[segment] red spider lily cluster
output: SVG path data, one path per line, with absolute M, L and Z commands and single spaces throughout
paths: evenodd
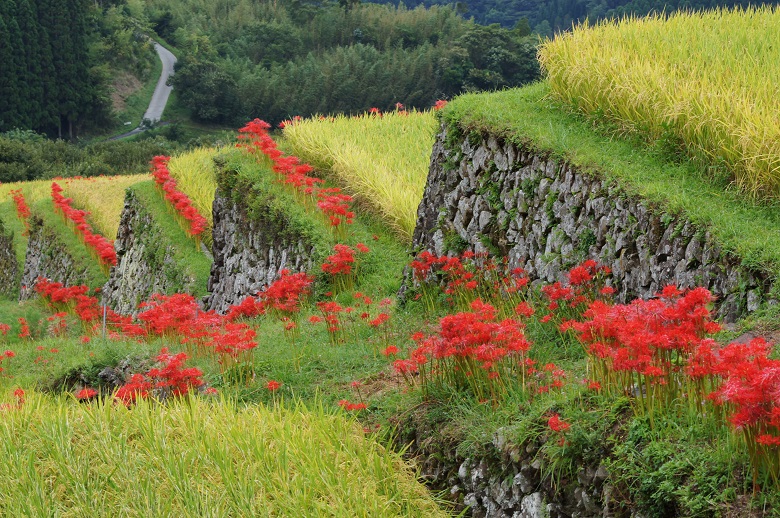
M 10 325 L 4 323 L 0 323 L 0 334 L 4 335 L 2 336 L 7 336 L 8 330 L 9 332 L 11 328 Z
M 18 337 L 26 340 L 31 339 L 31 331 L 28 323 L 25 318 L 21 317 L 17 319 L 20 326 L 20 331 Z
M 73 227 L 81 237 L 83 242 L 95 252 L 99 260 L 104 267 L 109 267 L 117 265 L 117 258 L 113 242 L 99 234 L 93 232 L 91 225 L 87 222 L 86 218 L 89 213 L 72 207 L 72 198 L 65 198 L 62 194 L 63 190 L 61 186 L 55 182 L 52 182 L 51 191 L 51 196 L 55 206 L 55 210 L 59 212 Z
M 175 209 L 177 215 L 186 222 L 186 232 L 195 239 L 197 245 L 199 246 L 200 236 L 208 226 L 208 221 L 197 210 L 188 196 L 178 189 L 176 180 L 171 175 L 167 165 L 170 159 L 170 156 L 155 156 L 151 162 L 151 167 L 152 175 L 158 188 L 163 192 L 165 200 Z
M 776 487 L 780 482 L 780 361 L 770 358 L 772 347 L 761 337 L 745 343 L 718 344 L 708 336 L 719 330 L 720 326 L 711 320 L 709 308 L 713 300 L 711 293 L 702 287 L 682 292 L 673 286 L 668 286 L 654 298 L 646 301 L 636 300 L 627 305 L 610 305 L 600 301 L 594 301 L 584 313 L 585 321 L 571 324 L 587 351 L 594 379 L 587 382 L 605 393 L 623 393 L 631 395 L 636 413 L 653 417 L 654 413 L 683 406 L 700 418 L 719 420 L 724 413 L 735 430 L 744 435 L 756 477 L 763 472 Z
M 568 320 L 579 318 L 591 302 L 597 299 L 610 300 L 615 291 L 611 286 L 605 285 L 606 278 L 612 273 L 608 267 L 599 264 L 593 260 L 588 260 L 571 269 L 567 275 L 568 283 L 556 282 L 550 285 L 543 286 L 541 291 L 548 301 L 547 308 L 550 312 L 540 319 L 544 323 L 551 321 L 560 325 Z
M 25 228 L 24 235 L 29 235 L 29 218 L 31 214 L 31 210 L 27 204 L 25 198 L 21 189 L 9 191 L 11 195 L 15 205 L 18 219 L 22 222 Z
M 191 354 L 204 356 L 212 354 L 217 356 L 223 376 L 228 376 L 237 381 L 248 381 L 253 375 L 250 367 L 253 350 L 257 347 L 256 334 L 246 323 L 233 322 L 230 318 L 221 316 L 212 311 L 202 311 L 193 296 L 188 294 L 176 294 L 168 296 L 155 294 L 151 299 L 141 305 L 143 311 L 138 314 L 138 319 L 145 323 L 147 332 L 152 335 L 165 336 L 170 338 L 178 336 L 181 342 Z
M 657 298 L 649 300 L 636 300 L 627 305 L 611 305 L 601 301 L 593 301 L 584 313 L 585 321 L 566 324 L 576 331 L 588 354 L 595 379 L 607 393 L 635 393 L 638 412 L 645 413 L 670 404 L 680 396 L 680 391 L 685 391 L 687 397 L 694 397 L 699 405 L 707 395 L 700 391 L 712 388 L 699 383 L 697 388 L 685 379 L 693 366 L 697 366 L 696 376 L 703 379 L 702 358 L 697 356 L 710 341 L 707 336 L 720 330 L 720 326 L 710 320 L 708 306 L 714 299 L 705 288 L 697 288 L 684 293 L 669 285 Z
M 74 313 L 88 333 L 97 334 L 101 327 L 104 310 L 97 297 L 88 295 L 90 289 L 86 286 L 75 286 L 67 287 L 60 283 L 40 277 L 36 281 L 35 290 L 57 314 L 61 318 L 68 313 Z M 120 315 L 109 308 L 105 308 L 107 329 L 117 338 L 120 336 L 139 337 L 146 335 L 146 328 L 133 323 L 131 317 Z M 22 331 L 29 338 L 29 327 L 25 321 L 22 327 Z
M 200 369 L 192 367 L 186 369 L 184 365 L 187 358 L 186 353 L 171 354 L 164 347 L 156 358 L 158 366 L 151 369 L 144 374 L 134 374 L 128 382 L 117 390 L 115 399 L 129 406 L 138 400 L 153 397 L 159 400 L 163 401 L 169 398 L 182 398 L 205 384 L 202 378 L 203 373 Z
M 90 400 L 94 398 L 98 395 L 98 391 L 92 388 L 85 387 L 75 394 L 75 396 L 78 400 L 85 401 Z
M 475 299 L 490 300 L 500 308 L 501 313 L 508 316 L 517 305 L 524 301 L 529 279 L 521 268 L 509 269 L 506 259 L 498 262 L 486 253 L 476 254 L 468 250 L 459 256 L 437 256 L 427 251 L 422 251 L 410 265 L 418 291 L 417 298 L 422 298 L 427 308 L 432 310 L 440 293 L 444 294 L 452 306 L 465 311 Z
M 439 110 L 445 107 L 448 103 L 448 101 L 444 100 L 437 100 L 435 104 L 434 105 L 434 110 Z
M 338 402 L 338 406 L 342 408 L 347 411 L 358 411 L 363 410 L 367 408 L 366 404 L 362 402 L 357 403 L 351 402 L 345 399 L 343 399 Z
M 472 303 L 470 311 L 448 315 L 440 319 L 438 333 L 428 336 L 417 332 L 413 337 L 418 346 L 410 354 L 408 359 L 396 359 L 393 364 L 396 371 L 409 381 L 413 373 L 418 373 L 425 392 L 429 383 L 441 383 L 452 387 L 469 389 L 480 400 L 497 400 L 504 394 L 507 384 L 519 378 L 524 388 L 527 374 L 527 354 L 531 346 L 524 334 L 524 324 L 518 320 L 509 318 L 500 321 L 495 307 L 478 299 Z
M 289 270 L 284 269 L 280 271 L 280 277 L 259 294 L 261 302 L 266 311 L 280 318 L 295 321 L 303 303 L 310 296 L 314 278 L 304 272 L 293 273 Z
M 239 130 L 239 142 L 237 146 L 246 149 L 249 153 L 261 154 L 271 161 L 273 171 L 280 175 L 284 184 L 290 187 L 302 202 L 312 198 L 316 200 L 316 204 L 329 223 L 335 237 L 344 238 L 346 234 L 345 225 L 351 224 L 354 218 L 354 213 L 348 209 L 353 197 L 341 192 L 340 188 L 329 188 L 321 187 L 323 180 L 309 175 L 314 169 L 309 165 L 300 163 L 298 157 L 284 155 L 268 132 L 270 125 L 259 119 L 254 119 Z
M 357 274 L 358 263 L 356 260 L 356 253 L 368 253 L 369 249 L 364 243 L 358 243 L 354 249 L 348 245 L 340 244 L 334 245 L 334 254 L 327 257 L 325 261 L 321 266 L 322 271 L 330 275 L 333 280 L 333 284 L 336 291 L 343 291 L 351 289 L 354 284 L 354 280 Z
M 216 354 L 224 371 L 237 364 L 249 364 L 251 360 L 251 351 L 256 347 L 255 332 L 246 325 L 232 322 L 230 318 L 201 310 L 193 296 L 188 294 L 176 294 L 168 296 L 155 294 L 147 301 L 141 303 L 136 323 L 131 316 L 119 315 L 109 308 L 103 308 L 96 297 L 89 296 L 87 286 L 66 287 L 59 283 L 39 278 L 35 288 L 52 309 L 60 311 L 53 316 L 60 323 L 68 313 L 73 313 L 82 321 L 87 332 L 95 334 L 101 329 L 103 312 L 106 316 L 106 325 L 111 338 L 127 337 L 138 338 L 147 336 L 178 337 L 191 354 Z

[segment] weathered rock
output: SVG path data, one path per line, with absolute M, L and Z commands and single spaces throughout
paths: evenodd
M 582 173 L 568 163 L 544 157 L 490 134 L 477 143 L 473 134 L 447 149 L 447 128 L 443 127 L 434 145 L 425 192 L 419 207 L 413 245 L 415 251 L 426 249 L 438 254 L 460 252 L 441 248 L 446 243 L 461 242 L 474 251 L 485 250 L 485 243 L 502 244 L 511 268 L 521 267 L 533 278 L 548 282 L 562 281 L 567 269 L 590 257 L 612 268 L 616 299 L 621 302 L 653 296 L 668 283 L 684 287 L 705 286 L 718 298 L 718 316 L 732 322 L 746 311 L 754 311 L 772 288 L 772 279 L 768 272 L 751 270 L 743 266 L 739 258 L 723 251 L 707 228 L 698 228 L 682 215 L 664 213 L 640 199 L 629 195 L 606 179 L 593 173 Z M 490 202 L 497 194 L 499 203 Z M 434 242 L 433 235 L 443 236 Z
M 7 232 L 3 224 L 2 220 L 0 220 L 0 296 L 13 297 L 17 295 L 19 287 L 19 267 L 14 250 L 14 236 L 12 232 Z
M 191 265 L 177 259 L 176 247 L 156 221 L 134 188 L 126 190 L 125 201 L 115 242 L 115 248 L 117 256 L 117 266 L 112 268 L 108 281 L 103 288 L 103 299 L 107 305 L 120 314 L 137 314 L 139 303 L 148 299 L 155 293 L 163 294 L 184 293 L 196 294 L 198 290 L 197 281 Z
M 76 260 L 57 232 L 44 224 L 44 220 L 39 215 L 33 214 L 30 218 L 30 233 L 21 282 L 20 300 L 26 300 L 35 295 L 34 287 L 38 277 L 43 277 L 55 282 L 59 282 L 67 286 L 84 284 L 89 285 L 92 277 L 89 270 L 84 261 Z

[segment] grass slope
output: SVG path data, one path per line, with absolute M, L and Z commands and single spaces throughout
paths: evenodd
M 186 268 L 195 279 L 195 296 L 202 296 L 206 294 L 208 279 L 210 274 L 211 260 L 197 247 L 196 243 L 182 228 L 175 216 L 175 209 L 166 202 L 152 179 L 144 182 L 134 184 L 131 188 L 136 194 L 143 205 L 152 215 L 155 223 L 161 228 L 164 239 L 173 245 L 175 263 L 181 267 Z
M 464 132 L 475 131 L 490 132 L 542 153 L 565 159 L 582 170 L 603 175 L 613 180 L 630 194 L 642 196 L 656 206 L 659 213 L 683 213 L 695 223 L 708 227 L 726 250 L 735 253 L 747 266 L 766 270 L 775 276 L 780 272 L 780 214 L 775 207 L 754 203 L 735 192 L 702 178 L 697 167 L 689 163 L 673 163 L 639 142 L 616 138 L 594 129 L 592 124 L 566 111 L 550 99 L 550 91 L 547 83 L 541 82 L 528 87 L 487 94 L 466 94 L 450 102 L 442 113 L 444 119 Z

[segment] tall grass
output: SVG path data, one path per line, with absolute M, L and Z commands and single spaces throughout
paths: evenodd
M 410 240 L 415 225 L 417 209 L 423 194 L 436 127 L 436 119 L 431 111 L 417 112 L 388 112 L 381 117 L 369 114 L 356 117 L 338 116 L 334 118 L 310 118 L 287 125 L 284 129 L 285 141 L 291 152 L 324 172 L 329 172 L 363 203 L 377 212 L 401 237 Z
M 201 397 L 163 406 L 145 401 L 131 409 L 109 403 L 78 404 L 70 398 L 27 393 L 27 400 L 20 408 L 5 411 L 0 426 L 0 475 L 5 481 L 0 488 L 0 515 L 5 516 L 360 516 L 445 516 L 397 455 L 365 437 L 358 423 L 326 412 L 319 406 L 269 409 L 263 406 L 242 407 L 225 400 L 204 401 Z
M 115 239 L 124 205 L 125 190 L 132 185 L 148 180 L 147 174 L 106 177 L 96 177 L 62 181 L 65 195 L 73 199 L 74 206 L 90 212 L 88 219 L 93 226 L 100 234 L 109 239 Z
M 197 211 L 208 220 L 210 229 L 213 224 L 212 206 L 216 189 L 216 179 L 214 175 L 214 165 L 212 159 L 218 153 L 218 149 L 211 147 L 202 147 L 172 157 L 168 164 L 168 168 L 171 174 L 176 180 L 178 189 L 186 194 L 192 201 Z
M 724 166 L 731 170 L 733 183 L 755 198 L 780 198 L 780 113 L 777 109 L 780 37 L 780 11 L 775 7 L 741 10 L 716 10 L 703 13 L 680 13 L 603 22 L 594 27 L 583 25 L 544 44 L 538 53 L 554 96 L 589 114 L 602 115 L 616 123 L 626 131 L 644 133 L 649 139 L 681 144 L 691 156 L 707 165 Z

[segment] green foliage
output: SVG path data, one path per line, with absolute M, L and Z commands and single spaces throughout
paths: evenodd
M 0 133 L 0 182 L 5 183 L 59 177 L 83 176 L 88 177 L 103 175 L 107 176 L 144 173 L 148 171 L 150 161 L 155 155 L 170 154 L 183 147 L 164 138 L 147 138 L 130 141 L 110 141 L 85 144 L 72 144 L 62 140 L 48 140 L 35 133 L 22 131 L 10 131 L 6 133 Z
M 466 2 L 458 2 L 464 16 L 468 18 L 473 17 L 476 22 L 484 25 L 497 23 L 522 35 L 530 33 L 532 26 L 534 32 L 544 37 L 551 37 L 556 33 L 570 29 L 573 24 L 588 21 L 592 23 L 605 18 L 618 18 L 627 15 L 644 15 L 655 12 L 669 13 L 680 10 L 699 11 L 723 6 L 726 7 L 756 5 L 746 0 L 640 0 L 541 0 L 532 2 L 528 0 L 470 0 Z M 441 0 L 408 0 L 403 2 L 409 9 L 419 5 L 432 6 L 448 3 Z M 399 4 L 399 0 L 373 0 L 379 3 Z M 775 4 L 778 2 L 770 1 L 764 4 Z
M 384 111 L 391 110 L 398 101 L 407 107 L 428 108 L 438 99 L 449 97 L 465 90 L 491 89 L 522 84 L 536 79 L 539 74 L 535 58 L 536 41 L 520 32 L 508 31 L 497 26 L 481 27 L 460 18 L 450 7 L 411 10 L 371 4 L 348 5 L 348 10 L 334 2 L 312 4 L 291 0 L 269 3 L 236 0 L 230 9 L 217 9 L 213 3 L 165 0 L 146 3 L 148 17 L 163 21 L 174 43 L 184 54 L 173 80 L 184 104 L 200 120 L 233 123 L 256 114 L 273 123 L 292 117 L 335 112 L 358 113 L 375 106 Z
M 294 197 L 278 183 L 268 164 L 258 163 L 253 156 L 248 156 L 240 151 L 234 151 L 216 157 L 218 190 L 229 196 L 268 234 L 294 242 L 302 239 L 312 247 L 312 262 L 318 266 L 332 250 L 332 234 L 322 218 L 306 209 L 295 201 Z
M 206 296 L 208 279 L 210 274 L 211 262 L 202 251 L 197 248 L 193 239 L 188 236 L 174 218 L 172 211 L 152 180 L 130 186 L 125 197 L 135 196 L 138 201 L 139 215 L 150 214 L 152 223 L 149 228 L 138 231 L 145 243 L 146 260 L 153 270 L 165 278 L 169 293 L 188 292 L 198 296 Z M 165 260 L 168 253 L 171 257 Z

